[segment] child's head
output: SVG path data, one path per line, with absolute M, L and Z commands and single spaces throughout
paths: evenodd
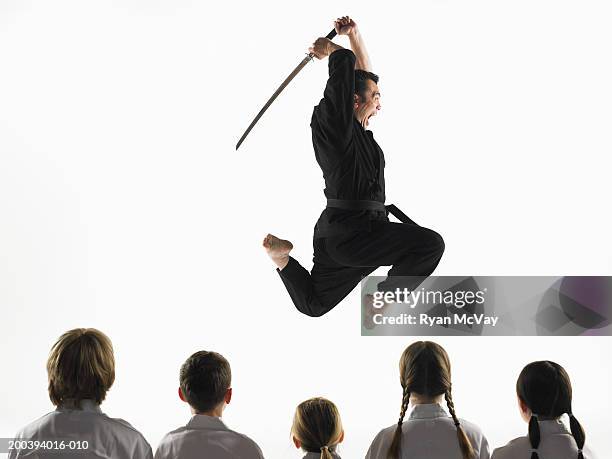
M 582 451 L 585 441 L 585 434 L 583 429 L 572 413 L 572 389 L 569 376 L 562 366 L 550 361 L 537 361 L 529 364 L 522 370 L 517 381 L 516 388 L 521 414 L 525 420 L 529 422 L 529 437 L 533 450 L 531 458 L 538 459 L 537 449 L 540 442 L 539 420 L 557 419 L 564 414 L 569 414 L 571 432 L 576 441 L 579 451 L 578 458 L 583 459 Z
M 180 381 L 179 394 L 180 398 L 191 406 L 193 412 L 197 414 L 209 414 L 220 415 L 224 408 L 231 400 L 231 371 L 229 363 L 223 356 L 215 352 L 199 351 L 189 357 L 182 366 L 180 370 Z
M 516 386 L 517 393 L 523 413 L 529 416 L 533 413 L 537 416 L 552 418 L 557 418 L 566 413 L 571 413 L 572 388 L 568 374 L 560 365 L 549 361 L 539 361 L 528 364 L 519 375 Z
M 388 458 L 401 458 L 402 424 L 409 405 L 410 397 L 413 393 L 428 398 L 432 398 L 443 395 L 446 401 L 447 406 L 457 430 L 458 443 L 464 459 L 471 459 L 474 455 L 474 450 L 467 436 L 464 431 L 456 414 L 451 392 L 451 371 L 450 360 L 444 348 L 434 342 L 426 341 L 420 341 L 412 344 L 405 349 L 400 360 L 400 382 L 403 389 L 403 395 L 399 419 L 393 439 L 388 452 Z
M 52 348 L 47 362 L 48 388 L 50 399 L 54 405 L 64 405 L 68 404 L 78 409 L 82 400 L 89 399 L 100 405 L 115 380 L 115 364 L 112 344 L 110 340 L 104 333 L 92 328 L 80 328 L 68 331 L 59 338 Z
M 445 394 L 451 390 L 451 371 L 449 358 L 445 350 L 439 345 L 433 342 L 425 341 L 420 341 L 412 344 L 406 348 L 401 357 L 400 362 L 400 382 L 405 391 L 409 393 L 417 394 L 428 397 L 432 397 Z
M 305 401 L 299 404 L 296 410 L 291 431 L 295 445 L 307 452 L 321 453 L 321 459 L 328 459 L 332 457 L 330 451 L 334 451 L 338 443 L 342 442 L 344 437 L 344 433 L 338 409 L 332 402 L 324 398 L 317 397 Z

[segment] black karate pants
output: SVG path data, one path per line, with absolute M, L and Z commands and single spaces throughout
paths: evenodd
M 313 239 L 314 253 L 314 265 L 310 273 L 291 256 L 288 264 L 281 270 L 277 270 L 297 309 L 308 316 L 318 317 L 328 312 L 347 296 L 360 281 L 379 267 L 392 265 L 387 276 L 417 276 L 409 280 L 389 277 L 378 285 L 378 291 L 392 291 L 399 287 L 413 290 L 434 271 L 444 251 L 444 242 L 441 236 L 434 231 L 418 225 L 385 221 L 372 221 L 371 231 L 354 232 L 331 237 Z

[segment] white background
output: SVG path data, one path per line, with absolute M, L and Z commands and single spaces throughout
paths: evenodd
M 117 362 L 117 380 L 102 408 L 111 416 L 128 419 L 155 447 L 164 433 L 187 422 L 189 411 L 176 397 L 179 365 L 194 351 L 202 349 L 221 351 L 233 365 L 235 396 L 224 417 L 230 426 L 256 439 L 268 458 L 300 457 L 290 443 L 289 430 L 295 405 L 310 396 L 327 396 L 339 405 L 346 431 L 343 457 L 362 457 L 377 431 L 397 421 L 401 396 L 396 365 L 410 338 L 361 337 L 357 290 L 323 319 L 312 319 L 297 313 L 260 242 L 268 231 L 294 241 L 294 256 L 310 268 L 312 228 L 323 206 L 322 178 L 313 156 L 308 121 L 325 83 L 327 62 L 311 63 L 282 94 L 237 153 L 233 148 L 243 129 L 317 36 L 327 34 L 335 17 L 350 13 L 360 26 L 380 80 L 383 110 L 370 126 L 386 154 L 387 197 L 418 222 L 443 234 L 447 248 L 436 275 L 612 275 L 609 158 L 612 148 L 612 68 L 610 57 L 612 6 L 606 1 L 420 1 L 393 6 L 369 2 L 243 3 L 172 0 L 72 1 L 1 1 L 0 6 L 0 363 L 0 436 L 6 437 L 52 408 L 46 393 L 45 359 L 52 344 L 63 331 L 76 327 L 98 327 L 113 339 Z M 439 338 L 454 363 L 454 397 L 459 415 L 480 425 L 494 447 L 526 432 L 515 406 L 514 383 L 523 364 L 538 359 L 552 359 L 564 365 L 574 381 L 574 412 L 584 424 L 591 447 L 603 457 L 612 450 L 610 432 L 611 338 L 514 338 Z

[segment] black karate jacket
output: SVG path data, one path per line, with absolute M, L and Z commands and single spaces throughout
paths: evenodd
M 324 97 L 314 109 L 311 121 L 312 138 L 316 159 L 322 170 L 325 183 L 324 196 L 332 199 L 385 201 L 384 167 L 385 163 L 383 152 L 374 139 L 372 132 L 364 129 L 354 116 L 354 74 L 356 57 L 350 49 L 342 49 L 334 52 L 329 56 L 329 76 L 324 92 Z M 327 237 L 354 231 L 369 231 L 371 220 L 388 220 L 385 212 L 366 210 L 349 210 L 333 208 L 326 208 L 319 218 L 315 227 L 314 238 Z

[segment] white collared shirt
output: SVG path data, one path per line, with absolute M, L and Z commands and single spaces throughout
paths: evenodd
M 220 418 L 206 415 L 196 414 L 191 419 L 187 425 L 166 434 L 160 443 L 155 454 L 155 459 L 199 459 L 203 458 L 226 459 L 263 459 L 263 455 L 258 445 L 247 436 L 229 429 Z
M 41 457 L 70 457 L 82 459 L 152 459 L 152 449 L 141 433 L 124 420 L 111 418 L 106 415 L 101 411 L 100 406 L 91 400 L 83 400 L 80 405 L 81 409 L 60 407 L 26 426 L 17 434 L 16 439 L 23 440 L 43 441 L 47 444 L 53 445 L 53 440 L 66 440 L 72 443 L 64 443 L 64 450 L 46 450 L 42 448 L 27 450 L 13 450 L 8 454 L 8 459 L 19 459 L 24 458 L 33 459 Z M 82 445 L 87 441 L 87 448 L 80 451 L 76 450 L 77 441 Z M 59 442 L 56 447 L 61 448 Z
M 420 404 L 414 406 L 402 425 L 401 458 L 406 459 L 410 458 L 427 459 L 461 459 L 462 455 L 458 441 L 456 428 L 451 417 L 440 404 Z M 475 458 L 484 459 L 489 459 L 490 453 L 488 442 L 478 427 L 470 422 L 460 419 L 461 425 L 472 445 L 476 454 Z M 393 425 L 381 431 L 374 439 L 366 455 L 366 459 L 385 459 L 397 425 Z
M 540 459 L 576 459 L 578 454 L 578 449 L 575 440 L 561 419 L 551 420 L 539 421 L 540 435 L 540 442 L 537 452 Z M 515 439 L 509 442 L 506 446 L 495 449 L 491 459 L 529 459 L 531 456 L 532 448 L 528 436 L 524 436 Z M 585 446 L 583 450 L 584 459 L 595 459 L 595 457 L 589 449 Z

